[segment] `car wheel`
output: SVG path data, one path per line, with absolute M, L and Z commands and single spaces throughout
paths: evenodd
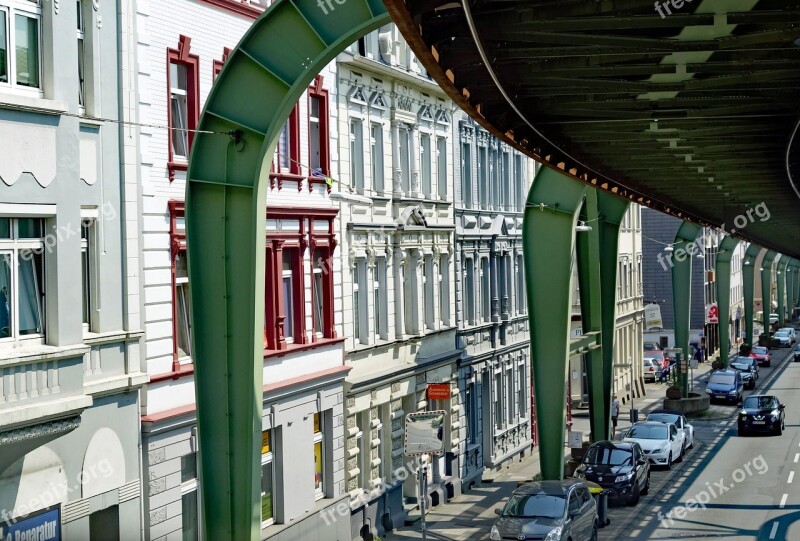
M 650 475 L 648 474 L 646 481 L 645 487 L 641 490 L 641 495 L 647 495 L 649 491 L 650 485 Z
M 639 503 L 640 497 L 640 490 L 637 481 L 634 485 L 633 489 L 632 494 L 628 500 L 627 504 L 630 506 L 634 506 Z
M 683 446 L 681 447 L 681 451 L 677 460 L 675 461 L 678 462 L 683 462 L 684 458 L 685 450 Z
M 781 425 L 779 425 L 776 430 L 776 435 L 781 436 L 783 431 L 783 426 Z
M 668 456 L 668 461 L 666 467 L 666 469 L 670 470 L 672 467 L 673 459 L 671 451 Z
M 593 526 L 592 532 L 591 541 L 597 541 L 598 539 L 598 528 L 596 522 Z

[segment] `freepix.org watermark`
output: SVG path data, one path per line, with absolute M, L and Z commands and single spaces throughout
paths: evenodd
M 321 9 L 324 15 L 328 15 L 330 12 L 335 10 L 335 4 L 340 5 L 344 5 L 347 0 L 317 0 L 318 7 Z
M 752 208 L 747 209 L 744 213 L 736 216 L 732 222 L 735 227 L 728 230 L 726 228 L 727 224 L 723 223 L 719 228 L 722 233 L 728 235 L 733 234 L 744 229 L 758 218 L 760 222 L 764 222 L 770 219 L 771 215 L 766 203 L 762 202 Z M 683 262 L 686 258 L 696 256 L 702 249 L 702 245 L 694 242 L 688 242 L 685 247 L 680 247 L 676 249 L 671 253 L 667 253 L 659 252 L 656 257 L 665 272 L 674 266 L 674 261 Z
M 685 4 L 689 4 L 692 3 L 692 0 L 666 0 L 660 1 L 656 0 L 654 4 L 655 10 L 660 16 L 663 20 L 667 15 L 672 15 L 671 7 L 678 11 L 683 8 Z
M 761 454 L 730 473 L 732 482 L 727 482 L 724 477 L 715 482 L 705 482 L 706 488 L 687 500 L 685 504 L 674 506 L 666 514 L 661 511 L 657 512 L 662 527 L 668 528 L 675 524 L 674 519 L 683 520 L 688 514 L 695 511 L 698 507 L 706 510 L 706 504 L 732 489 L 735 485 L 744 481 L 755 474 L 764 475 L 770 468 Z

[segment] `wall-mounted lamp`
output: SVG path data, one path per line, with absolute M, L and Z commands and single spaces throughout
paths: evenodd
M 592 231 L 592 227 L 588 225 L 584 224 L 586 223 L 582 221 L 580 221 L 578 225 L 575 227 L 575 231 L 578 232 L 587 232 Z
M 674 250 L 673 246 L 670 244 L 668 244 L 664 249 L 665 252 L 673 252 Z

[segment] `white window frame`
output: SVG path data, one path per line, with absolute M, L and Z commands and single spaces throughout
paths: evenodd
M 515 405 L 516 399 L 514 390 L 516 389 L 514 384 L 515 376 L 513 366 L 508 366 L 505 370 L 505 399 L 507 411 L 506 412 L 506 426 L 510 426 L 513 422 L 516 416 Z
M 401 172 L 401 191 L 405 194 L 411 193 L 411 158 L 413 149 L 411 143 L 411 129 L 406 125 L 401 125 L 398 130 L 398 135 L 400 139 L 398 143 L 400 168 Z
M 496 432 L 502 430 L 504 425 L 503 412 L 502 387 L 503 383 L 502 370 L 495 370 L 492 377 L 493 387 L 493 395 L 494 419 L 493 419 Z
M 86 232 L 86 239 L 81 234 L 81 250 L 82 266 L 85 260 L 87 277 L 82 274 L 82 297 L 84 297 L 85 309 L 87 311 L 88 321 L 83 322 L 83 330 L 84 334 L 88 333 L 95 330 L 96 322 L 93 316 L 97 306 L 97 300 L 99 297 L 99 291 L 97 281 L 96 248 L 97 244 L 97 224 L 96 220 L 87 218 L 82 216 L 81 233 Z
M 428 131 L 424 130 L 420 130 L 419 158 L 420 160 L 420 181 L 422 192 L 424 198 L 433 198 L 433 178 L 432 169 L 433 159 L 432 134 Z
M 372 121 L 370 124 L 370 140 L 371 158 L 372 180 L 372 188 L 375 193 L 383 193 L 385 189 L 384 150 L 384 142 L 383 123 Z
M 364 168 L 364 123 L 361 117 L 354 116 L 349 117 L 349 141 L 350 163 L 350 186 L 359 193 L 363 193 L 365 187 Z
M 438 267 L 439 289 L 439 319 L 441 326 L 448 326 L 450 322 L 450 294 L 449 253 L 443 253 L 439 255 Z
M 8 81 L 0 81 L 0 89 L 10 90 L 21 93 L 32 94 L 39 96 L 43 96 L 43 57 L 42 14 L 41 1 L 19 0 L 2 0 L 0 11 L 6 15 L 6 31 L 7 37 L 6 48 Z M 15 21 L 17 14 L 37 20 L 37 34 L 38 41 L 37 45 L 38 59 L 38 87 L 31 87 L 16 83 L 17 76 L 16 55 L 16 38 Z
M 287 344 L 293 344 L 295 341 L 295 335 L 297 331 L 294 327 L 294 317 L 296 308 L 294 305 L 294 271 L 293 267 L 294 263 L 290 256 L 288 261 L 289 269 L 283 269 L 284 264 L 287 260 L 287 252 L 283 251 L 281 267 L 282 268 L 281 293 L 284 297 L 283 301 L 284 329 L 284 339 Z M 286 293 L 287 289 L 285 285 L 287 277 L 289 281 L 288 294 Z M 289 329 L 291 332 L 291 337 L 289 334 Z
M 77 10 L 78 24 L 76 33 L 78 42 L 78 57 L 79 97 L 79 112 L 85 115 L 86 101 L 86 59 L 85 55 L 86 47 L 86 29 L 84 7 L 84 0 L 77 0 Z
M 479 186 L 478 195 L 479 199 L 478 208 L 485 210 L 490 208 L 490 163 L 489 165 L 490 158 L 488 146 L 479 144 L 478 147 L 478 182 Z
M 423 255 L 423 299 L 424 322 L 426 330 L 435 330 L 435 324 L 436 318 L 435 314 L 434 283 L 434 257 L 430 254 Z
M 518 405 L 517 410 L 519 419 L 523 420 L 527 418 L 527 373 L 527 369 L 524 361 L 517 365 L 517 378 Z
M 323 107 L 323 97 L 316 95 L 311 95 L 309 98 L 308 110 L 309 126 L 309 148 L 310 176 L 322 176 L 322 156 L 321 152 L 323 147 L 322 134 L 322 125 L 320 116 L 316 116 L 312 114 L 313 109 L 312 104 L 317 103 L 318 107 L 318 111 L 317 115 L 319 115 Z
M 472 209 L 474 204 L 473 199 L 473 182 L 472 159 L 472 145 L 470 141 L 461 140 L 461 163 L 462 169 L 461 173 L 462 179 L 462 200 L 465 208 Z
M 8 254 L 11 258 L 10 272 L 9 277 L 12 288 L 8 291 L 9 317 L 9 324 L 13 332 L 7 337 L 0 338 L 0 343 L 7 343 L 33 341 L 43 342 L 46 335 L 46 294 L 40 295 L 46 285 L 47 269 L 47 262 L 44 253 L 44 238 L 46 230 L 46 221 L 38 216 L 32 219 L 42 219 L 42 239 L 18 239 L 18 218 L 5 216 L 10 222 L 11 239 L 0 239 L 0 254 Z M 43 283 L 35 283 L 37 299 L 40 304 L 39 309 L 39 324 L 42 332 L 20 335 L 19 322 L 20 315 L 19 304 L 19 255 L 22 250 L 40 250 L 42 257 L 42 279 Z M 22 220 L 30 217 L 19 216 Z M 41 299 L 43 295 L 45 299 Z
M 179 356 L 178 361 L 180 365 L 191 364 L 192 362 L 191 320 L 189 294 L 190 296 L 190 287 L 188 275 L 180 278 L 177 273 L 177 258 L 187 258 L 186 250 L 181 250 L 176 254 L 175 293 L 175 302 L 183 306 L 176 306 L 176 330 L 178 325 L 183 325 L 188 341 L 186 345 L 187 355 Z M 181 321 L 180 315 L 182 309 L 185 316 L 185 321 Z M 179 342 L 179 336 L 175 336 L 176 342 Z M 181 349 L 176 345 L 176 350 Z
M 360 479 L 359 486 L 367 493 L 371 493 L 370 481 L 371 483 L 371 449 L 371 414 L 369 409 L 361 411 L 357 415 L 357 420 L 360 431 L 359 446 L 359 475 Z
M 448 140 L 446 136 L 438 135 L 436 137 L 436 174 L 437 192 L 440 200 L 446 200 L 448 196 L 447 155 L 447 142 Z
M 387 262 L 385 257 L 380 257 L 375 260 L 372 279 L 373 291 L 373 299 L 375 314 L 374 319 L 375 323 L 373 331 L 376 340 L 381 339 L 388 340 L 388 301 L 387 278 Z

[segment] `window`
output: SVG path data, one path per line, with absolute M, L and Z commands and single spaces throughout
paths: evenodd
M 499 153 L 496 147 L 493 146 L 490 150 L 490 198 L 491 208 L 496 208 L 499 204 L 500 164 Z
M 422 190 L 425 197 L 432 197 L 432 161 L 433 157 L 431 151 L 431 136 L 427 133 L 420 133 L 420 158 L 422 181 Z
M 82 281 L 82 307 L 84 331 L 88 331 L 92 329 L 92 305 L 94 296 L 95 264 L 94 257 L 95 235 L 96 229 L 94 221 L 84 220 L 81 225 L 81 259 Z
M 264 528 L 272 524 L 275 520 L 274 489 L 275 483 L 273 439 L 273 430 L 262 431 L 261 468 L 261 527 Z
M 524 182 L 522 166 L 522 158 L 520 154 L 515 154 L 514 159 L 514 175 L 517 199 L 517 211 L 522 212 L 524 209 L 526 194 L 524 190 Z
M 489 258 L 481 258 L 481 275 L 482 301 L 482 313 L 483 321 L 487 322 L 491 320 L 491 309 L 492 301 Z
M 181 505 L 182 527 L 182 539 L 185 541 L 197 541 L 199 537 L 198 503 L 197 490 L 198 486 L 197 481 L 197 452 L 192 452 L 181 456 Z
M 526 396 L 527 382 L 527 376 L 526 365 L 523 363 L 518 366 L 517 386 L 518 392 L 518 408 L 519 416 L 524 418 L 527 411 L 527 400 Z
M 168 122 L 170 129 L 169 161 L 168 168 L 172 181 L 175 170 L 185 170 L 199 115 L 199 56 L 190 53 L 191 38 L 180 35 L 178 49 L 168 49 L 168 74 L 167 78 L 169 95 Z
M 466 426 L 467 433 L 466 440 L 470 444 L 475 443 L 475 439 L 477 435 L 476 420 L 477 410 L 475 406 L 475 386 L 473 382 L 468 382 L 465 392 L 465 400 L 464 404 L 465 408 Z
M 511 210 L 510 198 L 511 178 L 511 163 L 510 154 L 507 152 L 502 152 L 502 184 L 500 188 L 501 202 L 500 200 L 501 207 L 505 210 Z
M 371 125 L 371 138 L 372 182 L 373 190 L 378 193 L 384 192 L 384 170 L 383 125 L 374 121 Z
M 502 381 L 502 374 L 498 372 L 494 374 L 494 403 L 495 425 L 498 430 L 503 428 L 503 416 L 501 395 Z
M 283 350 L 290 344 L 298 345 L 336 337 L 333 317 L 333 280 L 332 255 L 336 245 L 333 221 L 339 211 L 332 209 L 290 208 L 271 206 L 268 211 L 266 223 L 266 246 L 265 329 L 265 348 L 269 350 Z M 307 329 L 306 311 L 308 306 L 311 311 L 311 327 Z
M 184 208 L 184 202 L 170 201 L 168 205 L 170 214 L 170 238 L 172 249 L 172 260 L 173 304 L 172 314 L 173 320 L 173 371 L 179 370 L 182 364 L 192 363 L 190 290 L 187 267 Z
M 410 179 L 410 172 L 411 168 L 410 157 L 410 133 L 407 127 L 401 127 L 399 130 L 399 134 L 401 181 L 401 188 L 404 194 L 408 194 L 411 190 Z
M 506 388 L 507 415 L 506 419 L 510 425 L 513 421 L 515 416 L 515 400 L 513 370 L 510 368 L 506 370 Z
M 360 193 L 363 193 L 364 187 L 364 160 L 362 123 L 361 119 L 355 118 L 350 118 L 350 185 Z
M 43 249 L 44 221 L 39 218 L 0 218 L 0 339 L 15 339 L 44 335 L 44 256 Z
M 472 208 L 473 204 L 472 183 L 473 182 L 472 175 L 471 144 L 468 142 L 462 142 L 462 197 L 466 208 Z
M 441 137 L 437 137 L 437 150 L 436 154 L 437 158 L 437 186 L 439 198 L 443 200 L 447 198 L 447 185 L 448 181 L 447 174 L 447 138 L 439 136 Z
M 450 306 L 449 293 L 449 257 L 446 253 L 439 256 L 439 318 L 442 326 L 446 326 L 449 325 Z
M 368 343 L 367 331 L 368 321 L 368 302 L 370 289 L 367 284 L 366 275 L 366 260 L 360 259 L 355 262 L 355 267 L 353 271 L 353 315 L 354 329 L 353 336 L 355 341 L 355 345 Z
M 361 432 L 361 436 L 359 439 L 359 454 L 360 462 L 358 467 L 360 471 L 359 486 L 363 488 L 366 492 L 370 492 L 371 470 L 371 433 L 370 410 L 368 409 L 358 414 L 358 426 Z
M 416 268 L 418 261 L 414 255 L 408 254 L 405 260 L 402 279 L 404 286 L 404 303 L 405 329 L 407 334 L 418 334 L 420 329 L 420 323 L 418 317 L 418 305 L 419 301 L 418 297 L 419 293 L 418 288 L 418 272 Z
M 315 499 L 320 499 L 324 497 L 325 489 L 324 477 L 325 473 L 324 460 L 325 456 L 324 452 L 325 450 L 323 434 L 323 428 L 321 424 L 321 413 L 314 413 L 313 439 L 315 463 L 315 478 L 314 482 L 315 492 Z
M 475 280 L 475 269 L 474 260 L 470 258 L 465 260 L 464 282 L 465 316 L 468 324 L 472 325 L 476 324 L 476 303 Z
M 297 175 L 301 174 L 300 161 L 299 132 L 299 114 L 298 107 L 295 106 L 281 131 L 275 151 L 275 156 L 272 166 L 272 171 L 271 180 L 278 179 L 278 189 L 282 188 L 282 180 L 288 175 Z M 271 181 L 271 187 L 275 184 Z
M 434 299 L 433 257 L 425 254 L 423 264 L 423 282 L 424 286 L 423 291 L 423 304 L 425 324 L 427 329 L 431 330 L 435 330 Z
M 85 26 L 82 0 L 77 0 L 77 34 L 78 56 L 79 104 L 81 107 L 85 107 L 86 103 L 85 98 Z
M 309 142 L 311 177 L 321 179 L 324 183 L 324 178 L 330 175 L 328 115 L 328 90 L 324 89 L 322 76 L 318 75 L 308 90 L 309 108 Z
M 373 269 L 373 298 L 375 314 L 374 320 L 375 324 L 374 334 L 377 338 L 388 339 L 388 306 L 387 285 L 386 258 L 376 258 L 375 265 Z
M 13 88 L 30 89 L 41 89 L 41 56 L 40 43 L 41 5 L 39 0 L 5 0 L 0 8 L 0 85 L 8 85 Z
M 479 146 L 478 151 L 478 165 L 479 187 L 479 204 L 481 209 L 487 209 L 489 201 L 489 167 L 487 153 L 487 148 L 484 146 Z
M 105 541 L 119 541 L 120 537 L 119 520 L 119 505 L 115 505 L 94 512 L 89 515 L 89 539 L 95 539 Z

